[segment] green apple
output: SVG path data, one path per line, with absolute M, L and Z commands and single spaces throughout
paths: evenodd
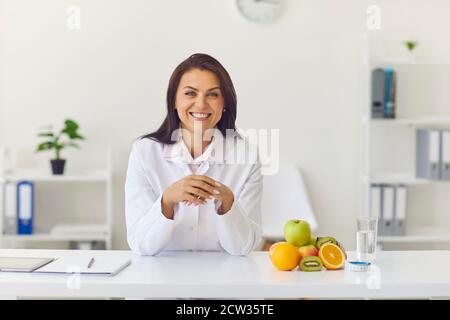
M 310 244 L 311 238 L 311 229 L 307 221 L 299 220 L 289 220 L 284 227 L 284 234 L 285 240 L 289 243 L 298 247 L 304 246 Z

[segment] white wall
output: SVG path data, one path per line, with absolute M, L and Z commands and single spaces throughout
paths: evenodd
M 113 146 L 115 165 L 115 217 L 114 248 L 126 248 L 124 217 L 123 185 L 129 149 L 134 138 L 157 127 L 165 115 L 165 92 L 169 76 L 176 65 L 193 52 L 210 53 L 223 63 L 232 76 L 238 95 L 238 126 L 244 128 L 279 128 L 281 137 L 281 162 L 293 162 L 302 168 L 320 226 L 320 235 L 334 235 L 350 248 L 354 247 L 354 218 L 359 211 L 360 121 L 361 98 L 360 94 L 362 41 L 368 4 L 379 3 L 383 10 L 383 30 L 375 32 L 378 37 L 388 36 L 390 30 L 420 30 L 422 36 L 450 30 L 448 19 L 433 20 L 434 14 L 444 17 L 449 8 L 447 1 L 380 1 L 286 0 L 286 8 L 281 18 L 271 25 L 261 26 L 246 21 L 239 14 L 232 0 L 113 1 L 109 0 L 0 0 L 4 6 L 4 19 L 0 20 L 4 46 L 2 66 L 4 84 L 0 124 L 5 143 L 22 148 L 33 148 L 36 144 L 35 134 L 38 126 L 49 123 L 58 123 L 67 116 L 78 119 L 88 139 L 85 148 Z M 69 4 L 78 4 L 82 11 L 82 29 L 74 32 L 66 28 L 66 9 Z M 403 25 L 402 21 L 418 23 L 414 25 Z M 406 5 L 409 9 L 408 17 L 404 15 Z

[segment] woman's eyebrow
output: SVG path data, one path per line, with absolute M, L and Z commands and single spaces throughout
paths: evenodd
M 191 86 L 186 86 L 182 89 L 188 88 L 193 90 L 197 91 L 199 90 Z M 218 85 L 217 87 L 213 87 L 213 88 L 207 90 L 208 92 L 216 89 L 221 89 Z

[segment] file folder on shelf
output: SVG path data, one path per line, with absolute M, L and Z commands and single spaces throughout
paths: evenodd
M 394 88 L 395 84 L 395 74 L 393 69 L 391 68 L 387 68 L 385 69 L 386 85 L 385 93 L 384 106 L 384 117 L 387 118 L 394 118 L 395 116 L 395 103 L 394 98 L 395 92 Z
M 17 184 L 17 214 L 18 234 L 24 235 L 27 234 L 32 234 L 33 228 L 34 204 L 34 186 L 32 182 L 26 181 L 22 181 Z
M 407 209 L 406 205 L 407 199 L 407 190 L 405 186 L 400 185 L 395 188 L 395 209 L 394 216 L 393 231 L 393 235 L 400 236 L 405 235 L 406 225 L 406 215 Z
M 4 184 L 1 180 L 0 183 L 0 214 L 5 215 L 5 200 L 6 196 L 5 187 L 5 182 Z M 0 230 L 0 232 L 4 232 L 4 230 Z M 0 150 L 1 152 L 1 148 Z
M 443 180 L 450 180 L 450 131 L 442 131 L 442 151 L 441 172 L 441 176 Z
M 371 96 L 371 117 L 375 119 L 376 118 L 384 118 L 385 106 L 385 96 L 386 96 L 385 92 L 386 86 L 386 75 L 384 69 L 379 68 L 372 71 Z
M 373 184 L 372 186 L 371 184 L 370 195 L 370 216 L 373 217 L 378 217 L 378 224 L 377 228 L 379 233 L 382 234 L 383 227 L 384 223 L 383 219 L 382 206 L 383 201 L 382 200 L 382 186 Z
M 17 187 L 15 183 L 9 182 L 4 183 L 4 205 L 3 203 L 5 222 L 3 227 L 5 229 L 3 230 L 4 234 L 17 234 Z
M 441 163 L 440 151 L 441 143 L 441 132 L 437 130 L 423 129 L 417 130 L 416 143 L 416 173 L 417 177 L 426 179 L 435 180 L 439 180 L 441 175 L 440 173 Z
M 370 212 L 370 216 L 380 218 L 381 214 L 381 207 L 382 203 L 381 198 L 381 191 L 382 189 L 380 185 L 371 185 L 371 192 L 370 205 L 371 203 Z
M 393 233 L 393 226 L 395 198 L 395 189 L 394 187 L 389 185 L 385 185 L 383 188 L 383 218 L 384 224 L 382 228 L 382 234 L 385 235 L 392 235 Z

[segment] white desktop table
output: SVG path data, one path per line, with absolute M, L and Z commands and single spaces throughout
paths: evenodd
M 247 257 L 239 257 L 217 252 L 176 252 L 164 253 L 154 257 L 143 257 L 135 255 L 128 251 L 41 250 L 9 249 L 0 249 L 0 256 L 23 256 L 60 257 L 78 255 L 83 264 L 93 256 L 100 260 L 103 255 L 130 256 L 133 263 L 114 277 L 86 275 L 52 275 L 0 272 L 0 297 L 56 298 L 93 298 L 116 297 L 141 298 L 427 298 L 450 298 L 450 251 L 386 251 L 378 253 L 376 264 L 368 273 L 351 272 L 347 270 L 312 272 L 291 271 L 285 272 L 276 270 L 272 265 L 266 252 L 253 252 Z M 353 258 L 355 253 L 349 252 L 349 258 Z

